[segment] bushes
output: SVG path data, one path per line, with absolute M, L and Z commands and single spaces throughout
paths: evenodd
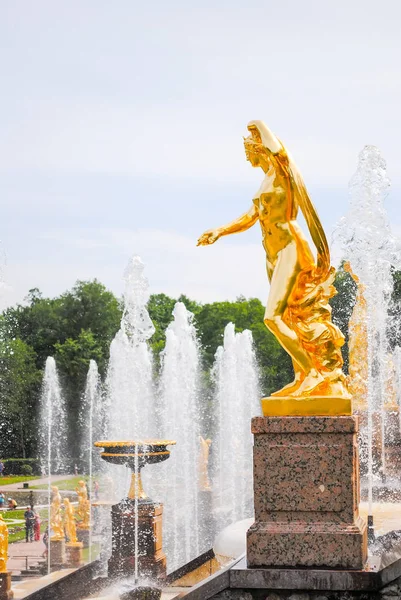
M 20 458 L 15 458 L 11 459 L 5 459 L 1 462 L 3 462 L 5 466 L 4 476 L 13 475 L 41 475 L 40 464 L 39 459 L 34 459 L 28 458 L 24 459 Z
M 29 476 L 33 474 L 33 469 L 31 465 L 29 464 L 22 464 L 21 469 L 21 474 L 24 475 Z

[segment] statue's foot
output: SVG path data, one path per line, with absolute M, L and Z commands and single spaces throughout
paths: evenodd
M 288 384 L 279 390 L 271 394 L 272 397 L 284 397 L 289 395 L 293 395 L 299 388 L 303 380 L 303 375 L 301 378 L 301 373 L 297 373 L 294 379 L 294 381 L 289 384 Z
M 318 388 L 322 386 L 322 384 L 326 382 L 325 378 L 319 373 L 315 371 L 315 372 L 307 375 L 298 388 L 292 395 L 294 397 L 311 396 L 315 394 L 316 395 L 318 391 Z

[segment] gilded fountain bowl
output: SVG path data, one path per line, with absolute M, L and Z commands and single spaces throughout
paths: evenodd
M 177 443 L 171 440 L 147 439 L 145 440 L 108 441 L 98 441 L 93 444 L 97 447 L 104 448 L 104 450 L 101 454 L 102 459 L 113 464 L 121 465 L 125 465 L 134 470 L 142 468 L 146 464 L 153 464 L 161 462 L 169 458 L 170 450 L 166 447 Z

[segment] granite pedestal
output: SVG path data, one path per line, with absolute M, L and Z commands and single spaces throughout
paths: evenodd
M 60 568 L 64 565 L 66 560 L 65 551 L 65 539 L 54 539 L 50 538 L 50 561 L 51 567 L 56 568 Z
M 357 436 L 358 424 L 357 417 L 344 416 L 340 417 L 257 417 L 252 420 L 252 432 L 254 436 L 254 490 L 255 522 L 247 532 L 247 567 L 322 567 L 352 569 L 363 569 L 367 559 L 367 524 L 359 515 L 359 478 Z
M 65 547 L 66 551 L 66 566 L 70 568 L 77 568 L 83 565 L 83 560 L 82 555 L 83 543 L 81 542 L 68 542 Z
M 14 594 L 11 588 L 11 576 L 12 574 L 10 570 L 9 572 L 4 572 L 0 573 L 0 600 L 10 600 L 14 598 Z
M 135 548 L 136 529 L 135 506 L 135 500 L 126 499 L 112 507 L 112 555 L 108 562 L 108 573 L 110 577 L 127 577 L 135 573 L 136 559 L 138 563 L 138 570 L 142 576 L 161 580 L 166 577 L 166 557 L 162 549 L 162 520 L 163 506 L 149 499 L 138 501 L 138 514 L 137 518 L 138 528 L 137 537 L 138 551 L 136 557 Z
M 90 531 L 88 527 L 83 528 L 78 526 L 76 529 L 78 542 L 79 541 L 83 544 L 83 548 L 88 548 L 89 546 L 90 535 Z

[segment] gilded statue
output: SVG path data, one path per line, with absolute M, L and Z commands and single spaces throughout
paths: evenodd
M 349 371 L 348 384 L 354 400 L 354 411 L 359 412 L 367 410 L 367 401 L 368 389 L 367 385 L 368 377 L 368 362 L 366 358 L 368 354 L 367 321 L 367 304 L 365 296 L 365 286 L 361 283 L 359 277 L 353 272 L 350 262 L 344 262 L 344 270 L 350 274 L 357 286 L 357 290 L 354 307 L 349 322 L 349 340 L 348 344 L 349 350 Z
M 84 480 L 80 480 L 76 489 L 78 497 L 78 502 L 77 513 L 80 520 L 78 527 L 84 529 L 89 529 L 90 525 L 90 502 L 88 498 L 87 488 Z
M 200 444 L 199 467 L 199 486 L 202 491 L 210 491 L 211 489 L 209 478 L 208 469 L 210 447 L 211 443 L 212 443 L 210 439 L 205 439 L 201 436 L 199 436 Z
M 53 532 L 51 539 L 51 541 L 55 541 L 64 539 L 64 533 L 61 510 L 62 504 L 62 498 L 57 486 L 52 486 L 52 499 L 50 509 L 50 527 Z
M 368 410 L 368 390 L 369 362 L 367 358 L 369 352 L 368 343 L 368 322 L 367 303 L 365 295 L 366 286 L 361 282 L 359 278 L 353 270 L 349 261 L 344 263 L 344 270 L 350 274 L 357 286 L 357 290 L 354 307 L 348 324 L 349 336 L 348 346 L 349 348 L 349 366 L 348 385 L 353 398 L 354 411 L 361 415 Z M 398 412 L 398 406 L 396 388 L 394 384 L 395 374 L 395 368 L 393 359 L 391 355 L 387 354 L 385 362 L 385 368 L 386 393 L 384 396 L 384 408 L 388 411 L 393 411 Z
M 7 525 L 4 520 L 2 515 L 0 513 L 0 573 L 7 573 L 8 548 L 8 529 Z
M 64 524 L 65 532 L 69 540 L 69 544 L 75 544 L 78 542 L 77 537 L 75 520 L 73 507 L 70 502 L 68 498 L 64 498 Z
M 332 322 L 329 300 L 335 293 L 334 282 L 335 270 L 330 264 L 330 254 L 325 233 L 298 169 L 285 146 L 262 121 L 251 121 L 248 126 L 250 134 L 244 141 L 246 157 L 253 167 L 259 167 L 266 173 L 261 185 L 254 196 L 249 210 L 232 222 L 219 228 L 206 231 L 198 240 L 198 245 L 211 245 L 223 236 L 245 231 L 259 221 L 262 233 L 262 241 L 266 256 L 266 266 L 270 289 L 264 319 L 266 325 L 292 359 L 294 370 L 294 381 L 262 401 L 264 414 L 307 414 L 351 414 L 350 398 L 342 368 L 341 348 L 344 343 L 344 336 Z M 299 209 L 303 215 L 316 251 L 316 260 L 308 241 L 297 221 Z M 307 399 L 313 402 L 293 402 Z M 266 401 L 270 400 L 271 413 Z M 274 400 L 282 400 L 281 405 Z

